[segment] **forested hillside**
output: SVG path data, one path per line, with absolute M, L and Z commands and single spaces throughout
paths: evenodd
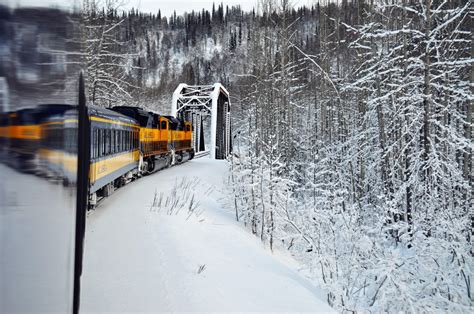
M 309 7 L 294 8 L 286 1 L 262 1 L 258 10 L 250 12 L 217 4 L 211 9 L 169 18 L 135 11 L 123 12 L 117 8 L 101 9 L 91 0 L 86 0 L 82 21 L 89 33 L 86 53 L 90 100 L 98 104 L 129 103 L 164 111 L 170 107 L 171 94 L 179 83 L 197 84 L 224 83 L 232 96 L 234 152 L 232 160 L 233 205 L 238 219 L 271 248 L 288 250 L 301 261 L 328 292 L 328 302 L 338 310 L 405 311 L 412 312 L 435 311 L 472 312 L 473 219 L 472 134 L 472 8 L 469 1 L 410 0 L 321 2 Z

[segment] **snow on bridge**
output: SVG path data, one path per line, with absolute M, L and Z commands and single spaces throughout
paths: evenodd
M 226 162 L 204 158 L 200 158 L 143 178 L 118 190 L 87 218 L 87 223 L 81 303 L 81 312 L 170 311 L 296 311 L 331 312 L 322 293 L 296 271 L 294 262 L 284 256 L 271 254 L 259 241 L 234 220 L 233 211 L 225 208 L 225 181 L 228 171 Z M 174 194 L 182 196 L 176 206 Z

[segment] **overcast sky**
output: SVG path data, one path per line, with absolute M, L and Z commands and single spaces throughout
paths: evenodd
M 213 2 L 215 2 L 216 6 L 222 2 L 225 5 L 241 5 L 242 9 L 248 11 L 257 5 L 258 0 L 178 0 L 117 0 L 123 3 L 122 9 L 127 10 L 133 7 L 138 9 L 143 12 L 157 12 L 160 8 L 163 16 L 171 16 L 176 9 L 177 14 L 181 14 L 186 11 L 188 12 L 202 10 L 203 8 L 211 10 Z M 79 0 L 6 0 L 7 3 L 15 7 L 19 5 L 26 6 L 50 6 L 50 5 L 62 7 L 66 6 L 71 7 L 75 4 L 77 6 L 83 1 Z M 301 5 L 311 3 L 311 0 L 291 0 L 296 5 Z M 5 0 L 0 0 L 0 2 L 4 2 Z

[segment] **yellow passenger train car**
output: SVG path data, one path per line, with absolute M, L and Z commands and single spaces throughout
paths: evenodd
M 90 192 L 93 202 L 95 197 L 107 196 L 117 187 L 125 184 L 127 180 L 131 180 L 137 173 L 140 156 L 139 149 L 139 134 L 140 130 L 139 126 L 135 120 L 116 112 L 107 109 L 91 106 L 89 106 L 90 132 L 91 137 L 90 168 L 89 178 L 90 184 Z

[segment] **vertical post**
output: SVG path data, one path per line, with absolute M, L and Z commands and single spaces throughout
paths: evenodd
M 201 115 L 199 114 L 197 115 L 195 115 L 195 137 L 196 141 L 195 144 L 195 148 L 196 152 L 202 151 L 201 150 L 201 144 L 200 146 L 201 140 L 201 129 L 202 127 L 201 122 L 202 124 Z
M 226 135 L 226 158 L 230 155 L 231 149 L 231 136 L 230 117 L 230 113 L 228 104 L 227 103 L 226 114 L 226 131 L 225 129 Z
M 84 243 L 85 227 L 86 211 L 88 203 L 89 177 L 88 179 L 90 158 L 90 137 L 88 112 L 86 104 L 84 81 L 83 75 L 81 72 L 79 79 L 78 112 L 78 136 L 77 143 L 78 147 L 77 154 L 77 184 L 76 207 L 76 221 L 75 244 L 74 279 L 73 302 L 73 313 L 79 313 L 80 301 L 80 279 L 82 271 L 83 247 Z
M 199 123 L 198 121 L 199 127 L 199 144 L 198 142 L 199 147 L 199 151 L 205 151 L 204 135 L 203 126 L 203 119 L 201 113 L 199 116 Z
M 216 146 L 217 126 L 218 104 L 218 98 L 219 94 L 212 96 L 211 118 L 211 141 L 209 151 L 210 149 L 210 158 L 212 159 L 216 159 Z M 215 89 L 211 94 L 218 93 L 218 90 Z

